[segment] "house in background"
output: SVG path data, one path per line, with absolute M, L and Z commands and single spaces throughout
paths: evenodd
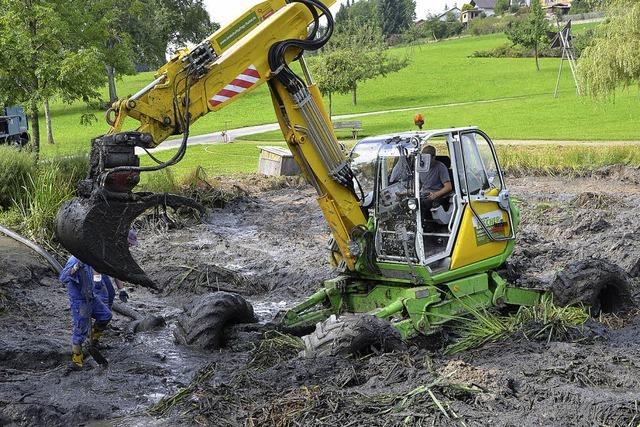
M 495 14 L 495 10 L 496 0 L 471 0 L 470 3 L 474 8 L 479 10 L 482 14 L 482 12 L 487 16 L 492 16 Z
M 474 8 L 461 12 L 460 18 L 461 22 L 466 25 L 472 20 L 482 16 L 491 16 L 495 14 L 495 8 L 496 0 L 472 0 L 468 3 Z
M 462 12 L 457 6 L 454 6 L 454 7 L 446 11 L 437 17 L 439 20 L 444 22 L 450 19 L 456 19 L 456 20 L 460 19 Z

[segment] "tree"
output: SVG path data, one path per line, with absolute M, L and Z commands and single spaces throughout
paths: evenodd
M 414 0 L 377 0 L 377 10 L 378 20 L 380 24 L 382 33 L 385 37 L 400 34 L 409 27 L 415 18 L 415 14 L 416 4 Z
M 506 31 L 507 36 L 513 44 L 517 44 L 529 49 L 533 49 L 537 70 L 540 71 L 539 60 L 539 46 L 547 40 L 547 32 L 550 31 L 550 25 L 546 20 L 541 5 L 538 1 L 532 1 L 531 10 L 525 19 L 511 23 Z
M 464 12 L 468 10 L 473 10 L 474 8 L 474 6 L 468 3 L 464 3 L 461 9 L 462 12 Z
M 90 0 L 86 2 L 91 18 L 92 35 L 105 60 L 104 67 L 108 78 L 109 94 L 109 102 L 113 103 L 118 99 L 116 81 L 117 76 L 134 74 L 137 66 L 156 68 L 165 63 L 167 53 L 177 47 L 182 47 L 188 43 L 198 43 L 219 28 L 218 23 L 212 23 L 202 0 L 137 0 L 124 2 L 117 0 Z
M 578 71 L 581 83 L 587 94 L 596 97 L 611 95 L 619 87 L 628 87 L 640 81 L 640 57 L 638 53 L 640 49 L 640 3 L 634 0 L 616 0 L 606 8 L 607 20 L 597 28 L 596 35 L 590 45 L 584 49 L 578 64 Z
M 508 11 L 511 5 L 511 1 L 509 0 L 497 0 L 495 4 L 495 14 L 497 15 L 501 15 Z
M 332 102 L 334 93 L 348 93 L 351 89 L 349 71 L 358 66 L 357 60 L 349 49 L 335 49 L 324 53 L 320 56 L 315 58 L 311 63 L 312 72 L 322 94 L 328 97 L 329 103 L 329 115 L 332 116 L 333 110 L 333 103 Z
M 343 94 L 351 93 L 353 105 L 357 105 L 357 91 L 359 83 L 397 71 L 407 66 L 409 62 L 407 58 L 391 57 L 388 52 L 388 48 L 384 42 L 380 29 L 370 24 L 350 21 L 343 25 L 322 53 L 311 62 L 311 67 L 317 82 L 322 93 L 329 96 L 330 104 L 330 114 L 332 109 L 332 93 L 339 93 Z
M 69 16 L 83 9 L 83 1 L 76 0 L 0 0 L 0 8 L 3 12 L 0 16 L 0 103 L 10 104 L 19 103 L 25 104 L 30 113 L 32 126 L 32 148 L 38 154 L 40 145 L 39 126 L 39 107 L 44 101 L 56 96 L 67 102 L 78 100 L 88 101 L 98 96 L 97 87 L 104 82 L 104 76 L 100 71 L 101 55 L 96 49 L 84 47 L 82 43 L 78 44 L 81 32 L 79 28 L 73 26 L 74 21 Z

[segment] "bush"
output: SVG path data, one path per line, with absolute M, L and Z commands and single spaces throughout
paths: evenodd
M 83 155 L 79 156 L 73 156 L 54 159 L 52 163 L 57 166 L 59 176 L 67 180 L 75 185 L 79 181 L 86 178 L 88 174 L 89 163 L 89 159 L 88 155 Z
M 19 199 L 24 195 L 23 187 L 35 170 L 34 158 L 32 154 L 24 150 L 20 151 L 13 147 L 5 146 L 0 146 L 0 211 L 9 208 L 12 204 L 14 199 Z
M 497 17 L 493 16 L 482 19 L 475 19 L 469 22 L 468 27 L 468 32 L 471 34 L 476 36 L 503 32 L 512 24 L 522 19 L 523 17 L 506 15 L 502 17 Z
M 420 24 L 412 24 L 402 35 L 401 42 L 406 43 L 412 43 L 419 40 L 433 40 L 434 38 L 437 40 L 458 36 L 463 32 L 464 28 L 463 24 L 456 18 L 452 17 L 448 17 L 446 21 L 442 21 L 435 17 L 433 17 Z
M 170 168 L 163 169 L 142 175 L 144 180 L 141 186 L 143 190 L 156 193 L 171 193 L 176 194 L 180 192 L 180 186 L 174 174 Z

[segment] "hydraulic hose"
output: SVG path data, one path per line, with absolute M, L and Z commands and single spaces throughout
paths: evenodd
M 59 262 L 48 252 L 43 248 L 32 241 L 9 229 L 5 227 L 0 225 L 0 232 L 13 239 L 18 242 L 23 244 L 36 252 L 44 258 L 56 272 L 59 275 L 63 268 Z

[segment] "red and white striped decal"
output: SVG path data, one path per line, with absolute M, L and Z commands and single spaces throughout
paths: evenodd
M 227 101 L 237 95 L 244 92 L 256 84 L 260 79 L 260 75 L 253 64 L 234 79 L 231 83 L 227 85 L 212 98 L 208 101 L 213 108 Z

